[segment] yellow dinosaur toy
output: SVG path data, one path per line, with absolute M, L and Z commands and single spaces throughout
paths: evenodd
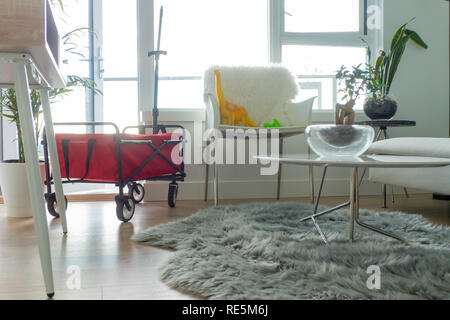
M 242 106 L 229 102 L 225 97 L 222 88 L 220 71 L 214 69 L 214 73 L 216 78 L 216 91 L 218 99 L 220 110 L 221 120 L 221 124 L 231 125 L 235 126 L 254 127 L 258 127 L 251 119 L 248 114 L 247 110 Z

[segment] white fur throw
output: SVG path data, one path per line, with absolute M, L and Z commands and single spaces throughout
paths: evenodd
M 206 70 L 204 78 L 204 94 L 213 96 L 217 99 L 216 92 L 215 77 L 213 73 L 215 69 L 219 70 L 221 74 L 223 91 L 226 99 L 230 102 L 245 107 L 248 112 L 251 119 L 261 127 L 265 121 L 272 123 L 272 118 L 276 115 L 283 126 L 293 125 L 284 111 L 297 95 L 299 89 L 294 76 L 284 67 L 280 65 L 270 65 L 261 67 L 235 66 L 213 66 Z

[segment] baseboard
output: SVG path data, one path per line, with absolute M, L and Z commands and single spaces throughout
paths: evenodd
M 272 199 L 276 197 L 276 181 L 222 181 L 219 185 L 219 198 L 224 199 Z M 309 197 L 309 182 L 300 180 L 286 180 L 282 181 L 281 192 L 281 198 L 288 198 Z M 179 183 L 179 189 L 178 200 L 204 200 L 204 181 L 187 181 Z M 168 186 L 168 182 L 147 182 L 145 185 L 145 201 L 167 201 Z M 348 196 L 349 192 L 349 188 L 348 181 L 344 179 L 329 179 L 324 186 L 323 192 L 323 196 Z M 117 193 L 79 193 L 66 195 L 69 201 L 80 202 L 109 201 L 113 201 Z M 361 185 L 360 192 L 361 195 L 373 195 L 377 196 L 381 195 L 381 185 L 369 182 L 365 182 Z M 444 195 L 434 194 L 432 199 L 446 200 L 450 200 L 450 196 Z M 208 191 L 208 200 L 213 200 L 213 185 L 210 181 Z M 403 194 L 403 189 L 400 187 L 394 187 L 394 194 Z M 420 194 L 424 192 L 408 189 L 409 194 Z M 316 192 L 320 181 L 315 181 L 315 193 Z M 0 204 L 4 204 L 3 197 L 0 196 Z M 387 191 L 390 192 L 389 186 Z
M 219 184 L 219 198 L 224 199 L 259 199 L 276 198 L 276 181 L 235 181 L 221 181 Z M 308 197 L 310 195 L 309 190 L 309 180 L 283 180 L 281 186 L 281 198 L 288 198 Z M 179 187 L 178 200 L 204 200 L 204 181 L 187 181 L 179 183 Z M 145 185 L 145 201 L 163 201 L 167 200 L 168 182 L 147 182 Z M 349 182 L 345 179 L 327 179 L 323 189 L 323 196 L 349 196 Z M 360 195 L 381 195 L 381 185 L 370 182 L 363 182 L 360 189 Z M 213 185 L 211 181 L 208 187 L 208 200 L 213 199 Z M 403 194 L 403 189 L 395 186 L 394 191 L 395 194 Z M 315 193 L 317 191 L 320 181 L 315 181 Z M 418 191 L 409 190 L 410 194 L 419 193 Z M 388 188 L 389 193 L 391 188 Z
M 81 193 L 77 194 L 66 194 L 66 196 L 69 202 L 86 202 L 107 201 L 113 201 L 115 196 L 118 194 L 114 193 L 100 193 L 90 194 L 88 193 L 84 194 Z M 0 204 L 4 204 L 4 199 L 0 195 Z

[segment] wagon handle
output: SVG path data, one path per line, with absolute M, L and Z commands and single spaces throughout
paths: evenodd
M 57 126 L 112 126 L 115 130 L 117 135 L 121 134 L 120 133 L 120 131 L 118 127 L 115 123 L 111 122 L 59 122 L 52 125 Z

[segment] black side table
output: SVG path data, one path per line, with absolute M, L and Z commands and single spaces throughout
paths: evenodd
M 376 129 L 379 129 L 376 133 L 376 137 L 374 141 L 379 141 L 383 133 L 384 139 L 388 139 L 389 137 L 387 131 L 387 127 L 411 127 L 416 126 L 416 121 L 406 120 L 391 120 L 381 119 L 379 120 L 371 120 L 355 122 L 355 125 L 364 125 L 371 126 Z M 384 183 L 382 188 L 383 198 L 383 208 L 386 208 L 386 186 Z M 407 198 L 409 196 L 406 188 L 403 189 Z M 393 186 L 392 189 L 392 202 L 394 202 L 394 197 Z

